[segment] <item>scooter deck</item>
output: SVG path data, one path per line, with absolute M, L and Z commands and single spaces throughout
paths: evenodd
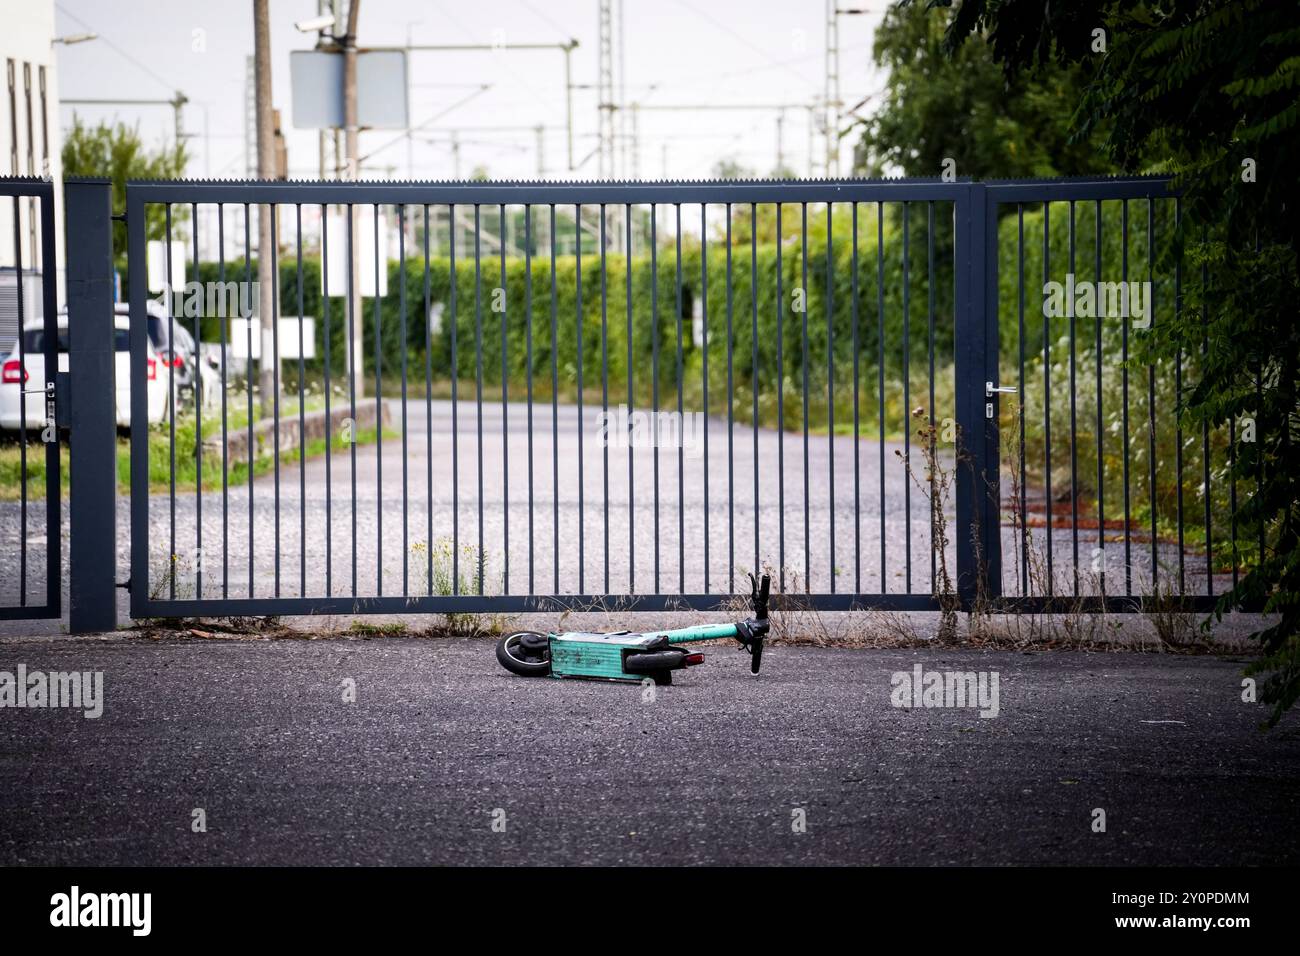
M 552 636 L 550 640 L 551 675 L 557 677 L 579 677 L 640 682 L 645 675 L 627 673 L 623 668 L 624 652 L 648 649 L 660 639 L 657 635 L 625 632 L 605 633 L 573 632 Z

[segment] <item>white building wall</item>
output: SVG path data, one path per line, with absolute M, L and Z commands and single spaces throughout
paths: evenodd
M 0 129 L 0 176 L 52 178 L 56 190 L 54 214 L 56 259 L 53 270 L 57 278 L 57 302 L 63 304 L 64 253 L 61 150 L 55 36 L 55 12 L 53 0 L 0 0 Z M 12 295 L 13 269 L 20 256 L 24 271 L 49 272 L 49 264 L 41 261 L 42 236 L 39 204 L 35 199 L 0 198 L 0 271 L 9 273 L 0 284 L 0 311 Z M 41 300 L 38 294 L 24 293 L 24 316 L 39 317 Z M 0 315 L 1 326 L 8 316 Z

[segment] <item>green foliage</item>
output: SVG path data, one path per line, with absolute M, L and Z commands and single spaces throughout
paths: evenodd
M 754 170 L 733 157 L 727 157 L 715 163 L 711 171 L 712 178 L 725 180 L 738 179 L 751 179 L 755 177 Z
M 713 239 L 704 254 L 697 240 L 683 239 L 678 299 L 676 246 L 670 242 L 630 258 L 631 305 L 628 309 L 629 258 L 619 254 L 556 255 L 554 272 L 555 340 L 551 338 L 552 273 L 550 255 L 483 257 L 477 277 L 472 258 L 457 257 L 453 299 L 451 259 L 431 256 L 426 276 L 423 257 L 388 262 L 388 295 L 364 300 L 353 322 L 363 325 L 366 389 L 372 389 L 377 364 L 386 393 L 397 394 L 405 362 L 408 395 L 447 394 L 450 380 L 459 382 L 459 399 L 472 399 L 481 380 L 486 401 L 501 398 L 503 374 L 508 397 L 522 399 L 531 374 L 534 398 L 550 398 L 553 372 L 557 394 L 572 400 L 581 384 L 585 400 L 598 401 L 607 379 L 610 405 L 628 401 L 643 409 L 654 400 L 656 363 L 660 407 L 675 407 L 678 386 L 677 349 L 681 334 L 683 407 L 691 411 L 704 409 L 705 349 L 694 339 L 694 315 L 706 325 L 709 411 L 720 414 L 727 404 L 728 246 Z M 788 215 L 782 223 L 783 242 L 754 243 L 733 235 L 730 300 L 734 415 L 743 422 L 752 418 L 756 376 L 761 422 L 776 425 L 778 394 L 799 396 L 804 377 L 803 314 L 796 310 L 806 263 L 807 367 L 810 429 L 829 427 L 828 384 L 833 373 L 836 425 L 851 422 L 854 355 L 853 219 L 850 205 L 833 206 L 829 264 L 825 206 L 810 210 L 806 239 L 798 215 Z M 930 288 L 934 290 L 934 332 L 939 400 L 950 403 L 953 319 L 951 267 L 939 250 L 951 247 L 951 208 L 945 204 L 934 207 L 936 258 L 932 280 L 927 259 L 927 207 L 910 203 L 908 227 L 908 295 L 902 287 L 904 231 L 900 209 L 888 209 L 878 225 L 874 206 L 860 206 L 858 216 L 858 282 L 856 307 L 861 413 L 876 422 L 878 358 L 884 355 L 889 433 L 904 428 L 901 380 L 907 366 L 914 397 L 926 390 Z M 280 314 L 316 317 L 316 359 L 304 363 L 309 379 L 323 380 L 327 353 L 331 386 L 346 390 L 347 302 L 343 296 L 322 297 L 319 257 L 305 254 L 299 290 L 297 257 L 282 255 L 278 264 Z M 200 263 L 199 281 L 240 281 L 256 274 L 256 262 Z M 780 411 L 787 427 L 802 427 L 802 402 L 797 397 Z M 221 318 L 199 319 L 202 342 L 220 342 Z M 877 276 L 885 276 L 882 322 Z M 286 382 L 292 384 L 293 361 L 286 361 Z M 758 267 L 751 290 L 751 259 Z M 781 295 L 776 294 L 779 256 Z M 885 240 L 878 257 L 877 235 Z
M 183 177 L 188 158 L 184 143 L 149 151 L 140 139 L 138 129 L 124 124 L 89 126 L 74 115 L 72 129 L 65 134 L 62 150 L 62 165 L 65 178 L 106 178 L 111 180 L 114 210 L 125 209 L 125 189 L 128 180 L 171 179 Z M 166 231 L 164 208 L 154 205 L 147 210 L 147 239 L 163 239 Z M 118 228 L 114 238 L 115 257 L 125 252 L 125 231 Z M 173 209 L 172 226 L 188 217 L 188 209 L 180 205 Z
M 1078 66 L 1051 64 L 1035 75 L 1005 76 L 986 43 L 966 43 L 947 55 L 944 43 L 944 14 L 917 3 L 890 7 L 876 33 L 873 51 L 875 62 L 890 70 L 883 101 L 868 119 L 855 152 L 855 168 L 866 175 L 879 176 L 899 171 L 910 176 L 938 176 L 945 158 L 955 159 L 957 175 L 986 178 L 1068 175 L 1110 171 L 1111 165 L 1092 140 L 1073 141 L 1070 119 L 1079 102 L 1083 74 Z
M 1174 277 L 1167 269 L 1175 236 L 1171 202 L 1107 201 L 1100 205 L 1100 234 L 1095 202 L 1076 203 L 1074 226 L 1075 253 L 1071 261 L 1071 226 L 1068 204 L 1053 204 L 1046 227 L 1048 260 L 1044 266 L 1044 213 L 1039 205 L 1002 219 L 999 238 L 999 336 L 1004 379 L 1014 381 L 1023 360 L 1026 405 L 1019 417 L 1012 401 L 1003 403 L 1004 450 L 1016 458 L 1023 418 L 1026 475 L 1036 486 L 1044 484 L 1050 455 L 1053 496 L 1065 495 L 1073 485 L 1083 522 L 1103 514 L 1110 528 L 1127 517 L 1136 532 L 1150 529 L 1153 505 L 1159 532 L 1171 539 L 1177 535 L 1181 507 L 1185 544 L 1200 545 L 1206 540 L 1204 470 L 1208 451 L 1211 536 L 1219 542 L 1213 551 L 1217 570 L 1230 569 L 1232 557 L 1226 544 L 1232 519 L 1225 432 L 1216 429 L 1204 441 L 1200 428 L 1179 418 L 1178 402 L 1191 393 L 1203 370 L 1199 346 L 1181 355 L 1164 355 L 1147 347 L 1150 339 L 1181 319 Z M 1079 282 L 1152 281 L 1151 328 L 1120 317 L 1045 316 L 1042 288 L 1048 280 L 1064 285 L 1070 272 Z M 1257 561 L 1252 541 L 1237 540 L 1238 566 L 1247 569 Z M 1125 507 L 1125 477 L 1129 483 L 1129 504 Z M 1103 465 L 1101 483 L 1097 479 L 1099 455 Z M 1240 489 L 1243 496 L 1255 486 L 1249 482 Z M 1176 565 L 1160 573 L 1177 573 Z
M 951 244 L 950 208 L 942 204 L 934 209 L 936 260 L 931 274 L 927 254 L 928 218 L 926 204 L 909 204 L 905 247 L 901 207 L 886 209 L 884 222 L 877 224 L 875 207 L 859 206 L 857 221 L 857 278 L 855 298 L 853 207 L 834 205 L 828 230 L 825 207 L 810 208 L 807 225 L 789 208 L 783 210 L 782 241 L 752 245 L 733 227 L 730 290 L 727 285 L 728 247 L 710 245 L 707 258 L 707 291 L 704 314 L 707 318 L 710 395 L 726 396 L 729 291 L 736 417 L 752 417 L 753 391 L 749 370 L 756 326 L 760 421 L 774 425 L 778 422 L 776 381 L 787 398 L 779 412 L 788 427 L 802 427 L 802 393 L 805 377 L 810 395 L 809 428 L 830 427 L 832 410 L 837 428 L 852 424 L 855 327 L 858 353 L 859 416 L 876 427 L 879 401 L 875 380 L 882 355 L 887 383 L 886 405 L 887 429 L 891 435 L 907 429 L 908 413 L 902 402 L 902 382 L 909 380 L 913 402 L 926 390 L 931 288 L 934 292 L 934 338 L 936 362 L 942 372 L 952 363 L 953 315 L 951 269 L 941 250 Z M 694 247 L 684 255 L 684 271 L 693 299 L 700 288 L 700 250 Z M 691 355 L 686 374 L 689 395 L 694 396 L 703 373 L 703 353 Z M 936 404 L 948 407 L 949 387 L 937 384 Z M 796 311 L 796 293 L 801 288 L 806 312 Z M 883 303 L 877 278 L 884 272 Z M 807 315 L 807 362 L 803 349 Z M 906 297 L 902 278 L 907 258 Z M 748 233 L 748 210 L 741 213 Z M 777 274 L 781 284 L 781 299 L 777 299 Z
M 949 47 L 959 49 L 971 34 L 985 35 L 1009 75 L 1078 63 L 1089 77 L 1074 124 L 1077 136 L 1101 135 L 1109 158 L 1124 169 L 1148 168 L 1173 173 L 1182 194 L 1183 223 L 1170 254 L 1184 257 L 1185 301 L 1181 315 L 1144 343 L 1150 356 L 1164 359 L 1205 349 L 1200 376 L 1181 410 L 1189 427 L 1220 427 L 1248 416 L 1255 424 L 1257 441 L 1240 443 L 1229 476 L 1260 487 L 1237 511 L 1238 535 L 1249 541 L 1263 535 L 1266 545 L 1258 564 L 1219 602 L 1218 611 L 1261 604 L 1276 620 L 1258 634 L 1265 655 L 1254 669 L 1267 674 L 1260 699 L 1273 705 L 1271 723 L 1300 697 L 1300 478 L 1292 435 L 1300 415 L 1300 323 L 1295 322 L 1295 304 L 1300 298 L 1300 221 L 1294 213 L 1300 204 L 1300 94 L 1295 75 L 1300 42 L 1293 5 L 1256 0 L 1176 0 L 1161 4 L 1087 0 L 1072 3 L 965 1 L 953 12 L 948 29 Z M 1092 29 L 1105 29 L 1106 53 L 1092 52 Z

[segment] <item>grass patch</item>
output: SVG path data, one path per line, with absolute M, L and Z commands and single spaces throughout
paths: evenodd
M 150 493 L 165 493 L 170 491 L 171 467 L 168 444 L 150 442 Z M 176 461 L 175 481 L 178 491 L 190 491 L 198 486 L 198 461 L 189 455 L 178 455 Z M 345 441 L 336 438 L 331 444 L 325 437 L 306 442 L 301 454 L 302 461 L 311 460 L 324 454 L 328 443 L 334 454 L 347 455 L 350 445 Z M 202 488 L 206 491 L 220 491 L 223 482 L 220 456 L 204 455 Z M 251 468 L 247 462 L 236 462 L 228 466 L 225 480 L 228 487 L 237 487 L 248 482 Z M 254 478 L 273 472 L 277 457 L 272 454 L 254 458 L 250 473 Z M 129 446 L 124 442 L 119 444 L 118 461 L 119 483 L 128 483 L 130 473 Z M 355 444 L 359 446 L 374 445 L 379 435 L 377 427 L 356 429 Z M 279 459 L 281 465 L 292 466 L 300 462 L 300 450 L 295 449 L 280 452 Z M 401 433 L 393 428 L 385 428 L 381 437 L 400 441 Z M 180 435 L 178 430 L 177 442 L 179 446 Z
M 176 419 L 175 485 L 178 491 L 193 491 L 198 484 L 199 462 L 193 452 L 197 431 L 192 415 Z M 151 493 L 169 492 L 172 479 L 169 421 L 151 426 L 149 446 L 149 480 Z M 16 440 L 0 440 L 0 501 L 18 501 L 22 498 L 23 450 L 20 443 Z M 47 470 L 45 444 L 29 441 L 26 451 L 27 500 L 45 500 Z M 117 480 L 120 490 L 130 489 L 130 437 L 118 436 L 116 450 Z M 220 490 L 222 486 L 221 456 L 209 454 L 203 456 L 203 490 Z M 236 487 L 249 481 L 250 466 L 246 461 L 228 465 L 226 481 L 229 487 Z M 65 440 L 59 443 L 60 485 L 65 499 L 69 488 L 69 446 Z M 311 460 L 325 453 L 328 439 L 318 438 L 306 442 L 301 454 L 302 460 Z M 269 473 L 275 468 L 276 455 L 262 455 L 251 463 L 253 478 Z M 355 443 L 360 446 L 373 445 L 379 437 L 378 428 L 370 427 L 355 431 Z M 232 411 L 228 419 L 228 432 L 247 427 L 246 411 L 237 415 Z M 300 462 L 300 451 L 295 449 L 280 452 L 280 464 L 291 466 Z M 220 434 L 220 418 L 214 422 L 205 419 L 202 432 L 208 436 Z M 349 444 L 337 438 L 331 448 L 335 454 L 348 454 Z M 401 432 L 391 427 L 383 429 L 383 439 L 400 440 Z M 281 419 L 298 414 L 295 399 L 291 410 L 282 402 Z M 313 402 L 308 402 L 305 410 L 313 410 Z
M 407 625 L 401 621 L 397 621 L 382 623 L 373 623 L 354 620 L 348 630 L 349 634 L 364 636 L 398 636 L 406 634 L 408 630 Z

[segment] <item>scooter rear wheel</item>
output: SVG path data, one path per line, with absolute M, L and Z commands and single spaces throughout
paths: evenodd
M 551 669 L 549 639 L 546 635 L 535 632 L 515 632 L 501 639 L 496 648 L 496 655 L 499 662 L 505 669 L 517 675 L 526 677 L 549 676 Z

